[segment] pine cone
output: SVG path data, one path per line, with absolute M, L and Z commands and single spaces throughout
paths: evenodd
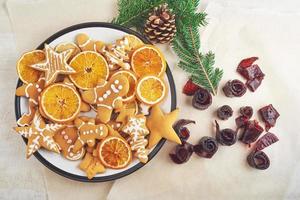
M 145 34 L 149 40 L 153 42 L 154 43 L 166 43 L 170 41 L 174 38 L 176 31 L 175 16 L 176 15 L 171 12 L 173 11 L 168 9 L 168 4 L 164 4 L 157 7 L 155 7 L 153 11 L 149 13 L 149 17 L 146 22 L 145 27 Z

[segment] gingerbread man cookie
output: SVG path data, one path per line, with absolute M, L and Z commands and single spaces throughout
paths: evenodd
M 17 124 L 20 126 L 24 126 L 29 125 L 32 121 L 36 111 L 36 106 L 38 105 L 39 101 L 39 96 L 43 89 L 45 84 L 45 79 L 46 78 L 42 77 L 35 83 L 24 84 L 16 89 L 16 96 L 24 96 L 30 99 L 28 104 L 29 108 L 29 112 L 22 115 L 21 118 L 18 119 Z
M 149 131 L 146 126 L 146 117 L 143 115 L 137 115 L 135 116 L 130 116 L 129 115 L 127 124 L 122 128 L 122 131 L 130 135 L 130 139 L 129 142 L 132 151 L 135 151 L 135 155 L 142 163 L 146 163 L 148 160 L 148 151 L 146 147 L 149 141 L 144 137 L 149 134 Z
M 54 141 L 53 136 L 59 131 L 65 128 L 65 125 L 57 124 L 45 124 L 45 122 L 37 110 L 34 117 L 33 122 L 30 126 L 20 127 L 15 127 L 14 130 L 21 135 L 28 139 L 27 146 L 27 158 L 28 158 L 40 148 L 43 147 L 48 150 L 58 153 L 59 153 L 59 148 L 56 142 Z
M 90 153 L 86 153 L 85 157 L 84 158 L 78 167 L 82 170 L 86 172 L 88 179 L 92 179 L 97 173 L 103 173 L 105 171 L 105 167 L 101 164 L 101 162 L 99 158 L 95 157 Z
M 86 91 L 82 92 L 82 99 L 86 102 L 90 104 L 96 104 L 97 106 L 97 118 L 100 122 L 105 123 L 109 122 L 110 119 L 112 114 L 113 109 L 119 108 L 122 107 L 122 97 L 126 95 L 128 93 L 129 87 L 129 82 L 127 78 L 123 75 L 117 75 L 112 77 L 111 77 L 109 81 L 108 82 L 104 82 L 100 85 L 93 89 L 90 89 Z
M 77 153 L 73 153 L 72 150 L 74 148 L 74 144 L 78 138 L 78 129 L 73 125 L 67 125 L 67 127 L 58 133 L 54 135 L 54 139 L 55 141 L 58 145 L 60 149 L 63 156 L 67 159 L 72 161 L 81 159 L 84 155 L 85 153 L 85 149 L 83 148 L 79 151 Z
M 74 145 L 74 147 L 72 151 L 73 153 L 77 153 L 86 143 L 89 147 L 91 147 L 95 146 L 97 138 L 99 140 L 105 138 L 108 134 L 108 128 L 103 124 L 101 124 L 95 125 L 95 119 L 90 118 L 86 121 L 83 120 L 79 118 L 76 118 L 74 122 L 76 127 L 77 127 L 79 132 L 79 136 L 76 141 Z

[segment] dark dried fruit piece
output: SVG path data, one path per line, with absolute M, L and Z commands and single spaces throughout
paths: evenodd
M 257 169 L 263 170 L 267 169 L 270 165 L 270 161 L 268 157 L 264 152 L 260 151 L 254 151 L 250 153 L 247 158 L 247 161 L 250 166 Z
M 181 141 L 185 141 L 189 138 L 190 134 L 189 130 L 185 127 L 184 126 L 189 124 L 191 123 L 195 124 L 195 121 L 186 119 L 181 119 L 177 121 L 173 126 L 173 128 L 181 140 Z
M 263 129 L 256 120 L 250 120 L 252 121 L 248 121 L 240 138 L 241 141 L 246 144 L 250 144 L 256 141 L 260 135 L 264 130 Z
M 247 117 L 249 120 L 251 118 L 253 114 L 253 110 L 251 106 L 243 106 L 245 107 L 241 107 L 240 110 L 240 114 L 243 116 Z
M 264 135 L 257 141 L 255 149 L 256 151 L 260 151 L 278 141 L 279 141 L 278 137 L 274 134 L 269 132 Z
M 214 138 L 206 136 L 204 138 L 203 136 L 199 142 L 199 144 L 195 145 L 194 146 L 194 151 L 198 156 L 206 158 L 210 158 L 216 153 L 218 149 L 218 145 L 217 141 Z
M 169 154 L 169 155 L 173 162 L 175 162 L 177 164 L 181 164 L 187 162 L 190 158 L 193 152 L 193 145 L 190 144 L 186 142 L 185 142 L 181 145 L 176 145 L 176 146 L 173 151 L 173 152 Z
M 240 116 L 235 119 L 235 120 L 238 130 L 240 128 L 244 128 L 248 122 L 249 120 L 249 118 L 244 116 Z
M 184 87 L 183 88 L 183 93 L 187 95 L 187 96 L 191 96 L 194 95 L 196 91 L 201 87 L 199 86 L 194 83 L 193 82 L 190 78 L 186 83 Z
M 239 97 L 243 96 L 246 92 L 247 89 L 246 88 L 245 84 L 240 81 L 240 80 L 235 79 L 231 81 L 228 81 L 223 88 L 223 90 L 224 94 L 228 97 Z
M 211 105 L 212 101 L 212 97 L 209 91 L 203 88 L 199 88 L 195 93 L 193 97 L 192 102 L 193 107 L 200 110 L 204 110 L 208 108 Z
M 217 121 L 215 121 L 216 125 L 216 140 L 222 145 L 230 146 L 236 143 L 237 139 L 237 132 L 233 130 L 228 128 L 220 130 L 220 129 L 219 125 Z
M 264 77 L 258 77 L 251 80 L 248 80 L 246 83 L 246 84 L 250 91 L 254 92 L 261 84 L 262 81 Z
M 249 67 L 257 60 L 258 60 L 258 57 L 251 57 L 249 58 L 243 59 L 239 64 L 237 70 L 239 73 L 239 70 L 242 70 Z
M 224 105 L 220 107 L 220 109 L 219 107 L 217 111 L 217 115 L 220 119 L 225 120 L 226 120 L 232 116 L 233 112 L 232 108 L 228 105 Z
M 264 107 L 260 109 L 259 110 L 260 116 L 261 114 L 262 119 L 265 123 L 265 128 L 267 132 L 270 128 L 275 126 L 276 122 L 277 119 L 280 115 L 276 109 L 274 108 L 272 104 L 269 105 Z

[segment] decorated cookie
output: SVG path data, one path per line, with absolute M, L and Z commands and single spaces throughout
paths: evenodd
M 172 127 L 173 123 L 175 122 L 179 112 L 179 110 L 177 109 L 167 114 L 164 114 L 161 110 L 159 106 L 160 105 L 154 105 L 151 110 L 150 115 L 147 119 L 147 120 L 146 124 L 150 131 L 149 143 L 148 147 L 149 149 L 155 146 L 162 138 L 181 144 L 181 141 Z
M 144 137 L 149 134 L 149 131 L 146 126 L 146 117 L 142 115 L 137 115 L 135 116 L 130 116 L 128 117 L 128 121 L 122 129 L 122 131 L 130 135 L 130 139 L 129 142 L 132 151 L 135 151 L 135 155 L 142 163 L 146 163 L 148 160 L 148 151 L 146 147 L 149 141 Z
M 104 138 L 108 135 L 108 131 L 107 127 L 103 124 L 101 124 L 95 125 L 95 120 L 91 118 L 90 118 L 86 121 L 83 120 L 79 118 L 75 119 L 75 125 L 78 129 L 79 131 L 79 136 L 74 145 L 73 152 L 74 153 L 78 152 L 86 143 L 89 147 L 91 147 L 95 146 L 96 140 L 97 139 L 99 140 Z
M 88 179 L 92 179 L 97 173 L 101 173 L 105 172 L 105 168 L 101 163 L 99 159 L 100 158 L 95 157 L 90 153 L 86 153 L 85 157 L 84 158 L 78 167 L 82 170 L 86 172 Z
M 122 97 L 126 95 L 129 89 L 129 85 L 128 80 L 125 76 L 121 75 L 116 75 L 118 76 L 111 77 L 109 81 L 107 83 L 106 81 L 101 84 L 95 88 L 83 92 L 82 95 L 82 99 L 86 102 L 90 104 L 96 104 L 97 106 L 97 118 L 100 122 L 105 123 L 109 122 L 113 109 L 114 109 L 122 107 Z
M 85 150 L 83 147 L 80 151 L 76 152 L 78 153 L 73 153 L 72 150 L 74 146 L 74 144 L 78 138 L 78 129 L 73 125 L 67 125 L 67 127 L 53 136 L 55 141 L 58 145 L 61 151 L 62 155 L 66 158 L 70 160 L 78 160 L 80 159 L 84 156 Z
M 24 96 L 28 98 L 29 100 L 29 104 L 28 102 L 29 108 L 29 112 L 22 115 L 22 116 L 17 122 L 18 125 L 21 126 L 29 125 L 32 121 L 36 111 L 36 106 L 38 106 L 39 100 L 39 96 L 43 89 L 45 84 L 45 78 L 41 77 L 36 83 L 23 84 L 23 85 L 17 88 L 16 92 L 16 96 Z
M 58 44 L 55 48 L 55 50 L 57 53 L 61 53 L 67 50 L 71 49 L 73 50 L 71 55 L 69 59 L 67 60 L 69 61 L 79 53 L 82 51 L 80 49 L 75 43 L 71 42 L 66 42 Z
M 22 136 L 28 139 L 27 148 L 27 158 L 28 158 L 40 148 L 42 147 L 46 149 L 54 152 L 59 153 L 59 147 L 55 141 L 54 142 L 53 136 L 59 131 L 65 128 L 65 125 L 57 124 L 45 124 L 45 122 L 37 110 L 34 117 L 33 122 L 30 126 L 20 127 L 16 127 L 14 128 L 16 132 L 20 134 Z
M 117 130 L 116 130 L 109 125 L 107 123 L 108 130 L 108 134 L 109 136 L 113 136 L 122 137 Z
M 133 108 L 125 108 L 121 110 L 120 111 L 120 112 L 115 121 L 118 122 L 119 122 L 123 125 L 126 124 L 128 116 L 130 116 L 134 115 L 136 110 Z
M 67 64 L 67 62 L 71 55 L 72 55 L 73 49 L 69 49 L 60 53 L 55 52 L 49 45 L 45 44 L 45 53 L 46 57 L 45 61 L 29 66 L 37 70 L 46 72 L 45 73 L 46 83 L 45 85 L 47 86 L 55 81 L 58 74 L 72 74 L 77 72 L 71 67 Z
M 102 48 L 101 52 L 106 58 L 109 65 L 110 70 L 114 70 L 120 68 L 120 67 L 124 69 L 130 69 L 129 58 L 128 52 L 129 48 L 129 43 L 127 38 L 122 38 L 124 39 L 119 40 L 114 44 L 107 45 Z
M 95 41 L 90 38 L 87 34 L 81 33 L 76 36 L 76 42 L 79 47 L 81 50 L 82 51 L 100 51 L 101 48 L 103 48 L 104 44 L 102 41 Z

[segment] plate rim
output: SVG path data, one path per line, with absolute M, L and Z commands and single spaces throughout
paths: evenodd
M 62 169 L 57 167 L 44 158 L 38 151 L 34 153 L 34 156 L 45 166 L 50 170 L 66 178 L 77 181 L 84 182 L 103 182 L 116 180 L 131 174 L 141 168 L 148 163 L 149 163 L 160 150 L 164 144 L 166 140 L 162 138 L 160 141 L 154 148 L 149 155 L 149 161 L 145 164 L 140 162 L 131 167 L 124 171 L 111 175 L 99 177 L 94 177 L 93 179 L 89 179 L 85 176 L 78 175 L 67 172 Z M 133 30 L 123 26 L 117 24 L 113 24 L 108 22 L 87 22 L 73 25 L 63 29 L 55 33 L 48 38 L 39 45 L 36 49 L 43 49 L 45 43 L 49 44 L 51 42 L 61 36 L 70 32 L 80 29 L 84 28 L 101 27 L 114 29 L 122 31 L 136 36 L 141 39 L 145 43 L 150 44 L 152 43 L 141 34 Z M 175 110 L 177 105 L 177 100 L 176 96 L 175 83 L 171 72 L 167 62 L 166 72 L 169 83 L 171 96 L 171 111 Z M 22 98 L 15 95 L 15 115 L 17 121 L 21 116 L 20 99 Z M 23 84 L 19 78 L 18 80 L 16 89 Z M 27 139 L 22 136 L 23 140 L 27 145 Z

